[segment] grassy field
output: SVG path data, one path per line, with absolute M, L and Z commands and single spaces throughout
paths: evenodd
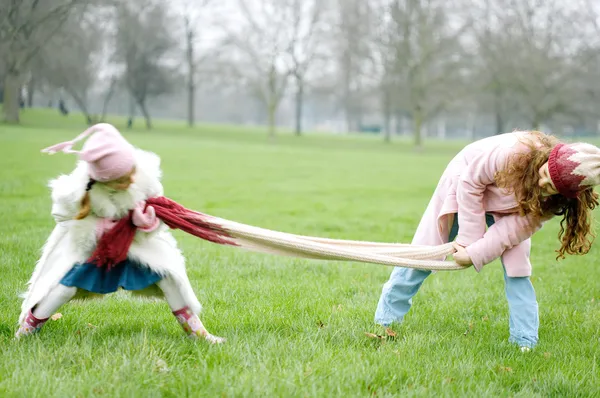
M 207 243 L 179 232 L 174 232 L 187 257 L 190 280 L 205 308 L 201 318 L 210 331 L 229 340 L 224 346 L 188 341 L 164 302 L 133 300 L 119 293 L 98 301 L 69 303 L 61 309 L 62 319 L 48 322 L 40 334 L 22 341 L 13 341 L 20 304 L 18 294 L 24 290 L 45 239 L 53 226 L 46 180 L 72 169 L 75 158 L 69 155 L 40 155 L 40 148 L 73 137 L 83 129 L 80 118 L 61 119 L 39 111 L 26 111 L 22 127 L 0 126 L 0 271 L 3 276 L 0 291 L 0 397 L 52 397 L 315 396 L 413 396 L 600 397 L 600 294 L 598 246 L 586 257 L 573 257 L 559 263 L 553 259 L 558 227 L 554 221 L 535 236 L 532 257 L 541 318 L 540 345 L 525 355 L 508 343 L 508 317 L 500 263 L 489 264 L 480 275 L 472 270 L 436 274 L 425 283 L 395 340 L 369 339 L 364 332 L 378 332 L 372 320 L 381 288 L 392 269 L 379 265 L 302 260 L 255 254 Z M 191 208 L 253 225 L 290 232 L 338 238 L 409 242 L 444 166 L 461 145 L 431 144 L 418 155 L 403 141 L 384 146 L 380 139 L 283 135 L 270 144 L 261 132 L 223 126 L 204 126 L 192 131 L 174 123 L 162 122 L 151 132 L 139 130 L 124 133 L 131 142 L 162 155 L 166 195 Z

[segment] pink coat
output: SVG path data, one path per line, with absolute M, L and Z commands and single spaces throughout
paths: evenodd
M 471 143 L 458 153 L 448 165 L 441 178 L 414 236 L 413 244 L 432 245 L 439 245 L 447 242 L 454 215 L 458 214 L 459 233 L 455 241 L 465 247 L 478 273 L 484 266 L 501 256 L 508 276 L 515 277 L 531 276 L 532 267 L 529 259 L 531 244 L 531 237 L 542 225 L 518 214 L 516 199 L 513 194 L 507 194 L 495 185 L 494 179 L 495 173 L 504 167 L 509 156 L 517 151 L 527 148 L 517 140 L 525 132 L 515 132 L 490 137 Z M 493 214 L 496 223 L 486 231 L 485 213 Z

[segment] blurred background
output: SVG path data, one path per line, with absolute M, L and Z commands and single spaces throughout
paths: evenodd
M 154 119 L 184 120 L 190 126 L 200 123 L 259 126 L 271 138 L 279 130 L 331 134 L 357 133 L 379 135 L 385 141 L 401 135 L 420 147 L 425 139 L 472 139 L 519 129 L 538 129 L 564 136 L 595 136 L 600 134 L 600 46 L 599 1 L 592 0 L 101 0 L 0 0 L 0 99 L 4 120 L 16 124 L 22 111 L 29 107 L 53 109 L 67 118 L 83 118 L 87 124 L 102 121 L 110 114 L 124 116 L 130 125 L 151 128 Z

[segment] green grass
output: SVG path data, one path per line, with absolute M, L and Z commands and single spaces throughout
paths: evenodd
M 119 293 L 98 301 L 71 302 L 60 310 L 64 318 L 48 322 L 39 335 L 18 342 L 13 340 L 20 304 L 17 294 L 24 290 L 42 245 L 53 225 L 46 180 L 71 169 L 75 160 L 71 155 L 46 156 L 38 152 L 42 147 L 74 137 L 84 127 L 76 116 L 65 120 L 44 112 L 27 110 L 21 127 L 0 125 L 0 271 L 3 276 L 0 291 L 0 397 L 46 396 L 69 397 L 111 396 L 170 397 L 195 396 L 511 396 L 599 396 L 600 289 L 596 246 L 587 257 L 573 257 L 559 263 L 554 260 L 557 226 L 553 221 L 535 236 L 532 257 L 541 318 L 540 345 L 527 355 L 508 343 L 508 316 L 499 262 L 488 265 L 480 275 L 472 270 L 436 274 L 425 282 L 395 340 L 381 341 L 365 337 L 365 332 L 374 332 L 373 315 L 381 289 L 392 269 L 370 264 L 313 261 L 255 254 L 208 243 L 175 231 L 187 258 L 190 281 L 205 309 L 201 318 L 210 331 L 229 340 L 224 346 L 214 346 L 187 340 L 165 302 L 135 300 Z M 166 195 L 188 207 L 241 222 L 289 232 L 339 238 L 409 242 L 443 168 L 460 146 L 432 143 L 419 155 L 402 141 L 386 146 L 376 138 L 307 136 L 298 138 L 286 133 L 270 144 L 259 129 L 242 129 L 229 126 L 203 126 L 191 131 L 175 123 L 158 122 L 155 131 L 135 130 L 124 134 L 135 144 L 162 155 Z

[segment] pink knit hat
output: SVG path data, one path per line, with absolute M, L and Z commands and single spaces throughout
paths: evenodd
M 596 185 L 600 184 L 600 148 L 590 144 L 585 143 L 561 144 L 554 147 L 549 156 L 548 165 L 550 176 L 559 193 L 569 198 L 577 197 L 580 191 Z
M 42 152 L 53 154 L 60 151 L 67 153 L 75 153 L 79 154 L 79 158 L 89 164 L 89 169 L 90 177 L 100 182 L 104 182 L 114 180 L 126 175 L 131 172 L 135 164 L 134 149 L 132 145 L 124 139 L 124 138 L 114 126 L 102 122 L 91 127 L 78 136 L 73 140 L 57 144 L 42 150 Z M 85 143 L 81 151 L 72 150 L 73 145 L 91 135 L 92 135 Z

